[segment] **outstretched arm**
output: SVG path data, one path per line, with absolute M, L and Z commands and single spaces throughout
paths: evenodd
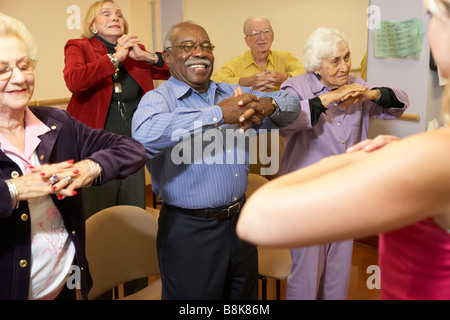
M 295 247 L 366 236 L 397 229 L 432 216 L 440 215 L 450 211 L 450 201 L 447 195 L 450 191 L 450 171 L 446 163 L 450 155 L 450 150 L 446 146 L 450 140 L 450 130 L 444 129 L 407 138 L 371 153 L 360 151 L 326 158 L 311 166 L 276 179 L 260 188 L 245 204 L 238 223 L 238 234 L 245 240 L 261 245 Z

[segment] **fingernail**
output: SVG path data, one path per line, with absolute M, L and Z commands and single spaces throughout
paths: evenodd
M 78 194 L 77 193 L 77 191 L 72 191 L 71 193 L 74 195 Z
M 62 195 L 58 195 L 57 199 L 58 198 L 60 200 L 64 199 L 63 198 L 63 196 Z
M 29 167 L 28 165 L 28 169 L 34 169 L 35 167 L 30 165 Z
M 79 172 L 79 170 L 74 170 L 73 172 L 74 174 L 78 174 Z
M 238 119 L 240 120 L 238 121 L 242 122 L 246 119 L 243 117 L 242 117 Z
M 74 162 L 74 160 L 73 159 L 66 161 L 71 164 L 75 163 Z
M 42 172 L 40 174 L 41 176 L 45 176 L 46 174 Z
M 56 190 L 58 188 L 55 186 L 50 187 L 53 189 L 51 190 Z

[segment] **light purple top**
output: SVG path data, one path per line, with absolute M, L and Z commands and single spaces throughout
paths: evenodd
M 318 122 L 312 128 L 309 100 L 331 91 L 327 86 L 320 82 L 314 73 L 309 72 L 286 80 L 281 87 L 298 97 L 301 103 L 301 112 L 295 123 L 281 129 L 280 134 L 285 137 L 285 147 L 281 163 L 280 174 L 284 174 L 312 164 L 325 157 L 344 153 L 346 149 L 368 137 L 369 118 L 374 117 L 382 119 L 394 119 L 400 117 L 409 104 L 408 96 L 404 91 L 391 87 L 399 101 L 404 104 L 404 108 L 385 108 L 372 101 L 366 101 L 362 103 L 357 103 L 344 108 L 338 106 L 333 103 L 327 106 L 328 110 L 320 115 Z M 370 89 L 374 86 L 357 77 L 350 75 L 347 84 L 357 83 L 366 86 Z

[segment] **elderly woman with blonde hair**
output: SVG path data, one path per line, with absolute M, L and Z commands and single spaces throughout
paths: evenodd
M 381 272 L 381 299 L 450 299 L 450 196 L 450 168 L 447 161 L 450 157 L 449 98 L 447 86 L 443 102 L 443 112 L 446 117 L 447 126 L 434 131 L 417 134 L 395 142 L 383 136 L 361 142 L 353 148 L 353 152 L 325 158 L 313 165 L 286 175 L 262 187 L 245 204 L 236 231 L 245 240 L 265 246 L 279 246 L 302 247 L 379 234 L 379 264 Z M 432 53 L 444 77 L 450 77 L 450 2 L 446 0 L 430 0 L 425 2 L 432 15 L 428 35 Z
M 155 88 L 152 80 L 167 80 L 170 75 L 168 68 L 164 63 L 161 53 L 149 51 L 143 46 L 137 36 L 128 34 L 128 24 L 119 6 L 112 0 L 103 0 L 94 2 L 89 8 L 84 21 L 84 31 L 81 39 L 69 39 L 64 47 L 65 57 L 65 66 L 63 72 L 67 88 L 73 93 L 66 110 L 75 118 L 93 128 L 99 128 L 111 132 L 131 137 L 131 121 L 138 104 L 144 93 Z M 107 207 L 115 205 L 134 205 L 146 209 L 145 168 L 125 179 L 112 181 L 104 186 L 89 188 L 85 194 L 85 207 L 87 217 Z

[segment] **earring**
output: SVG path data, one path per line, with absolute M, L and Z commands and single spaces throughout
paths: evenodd
M 91 31 L 92 31 L 92 33 L 96 35 L 98 32 L 96 28 L 94 26 Z
M 320 73 L 315 73 L 315 74 L 319 81 L 320 79 L 321 81 L 321 77 Z

